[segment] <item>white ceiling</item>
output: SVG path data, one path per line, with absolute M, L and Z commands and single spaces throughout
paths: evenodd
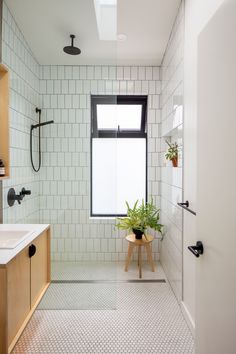
M 98 64 L 139 65 L 160 65 L 170 34 L 173 23 L 181 0 L 117 0 L 117 33 L 127 34 L 127 38 L 126 42 L 106 41 L 99 40 L 93 0 L 5 0 L 8 6 L 25 37 L 36 58 L 40 64 L 63 65 Z M 71 56 L 64 53 L 62 48 L 70 44 L 69 34 L 75 34 L 76 38 L 74 44 L 80 48 L 82 52 L 80 56 Z

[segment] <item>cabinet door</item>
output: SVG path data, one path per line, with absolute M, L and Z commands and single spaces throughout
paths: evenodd
M 28 253 L 28 247 L 22 251 L 13 259 L 9 263 L 7 266 L 7 286 L 8 320 L 8 344 L 10 344 L 20 328 L 25 319 L 30 311 L 30 259 Z
M 33 245 L 37 248 L 35 254 L 31 258 L 31 307 L 33 307 L 48 282 L 48 235 L 46 231 L 43 233 L 33 241 Z

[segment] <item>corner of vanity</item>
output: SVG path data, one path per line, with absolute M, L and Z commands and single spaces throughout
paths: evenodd
M 51 280 L 50 255 L 50 225 L 35 224 L 21 225 L 6 225 L 0 225 L 0 232 L 2 227 L 8 230 L 29 230 L 28 236 L 18 245 L 13 249 L 0 249 L 0 354 L 10 354 L 16 343 L 48 287 Z

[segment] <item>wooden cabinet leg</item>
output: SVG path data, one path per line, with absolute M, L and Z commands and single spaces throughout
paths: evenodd
M 152 272 L 155 272 L 155 267 L 152 256 L 152 252 L 151 249 L 150 244 L 146 244 L 146 249 L 147 253 L 148 261 L 151 266 Z
M 133 247 L 134 247 L 130 242 L 128 245 L 128 252 L 125 264 L 125 269 L 126 273 L 128 271 L 128 267 L 130 263 L 132 255 Z
M 138 258 L 139 272 L 139 278 L 142 278 L 142 257 L 141 250 L 141 246 L 139 246 L 138 249 Z

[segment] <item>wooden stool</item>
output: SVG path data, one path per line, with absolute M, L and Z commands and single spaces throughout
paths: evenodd
M 128 242 L 128 254 L 126 259 L 125 268 L 126 273 L 128 271 L 128 267 L 130 263 L 134 247 L 137 246 L 138 248 L 138 260 L 139 274 L 139 278 L 142 278 L 142 260 L 141 247 L 143 246 L 146 248 L 148 261 L 151 266 L 151 270 L 155 273 L 155 268 L 152 256 L 151 245 L 152 240 L 153 242 L 154 237 L 150 235 L 142 236 L 142 239 L 136 239 L 134 234 L 131 234 L 125 237 Z

